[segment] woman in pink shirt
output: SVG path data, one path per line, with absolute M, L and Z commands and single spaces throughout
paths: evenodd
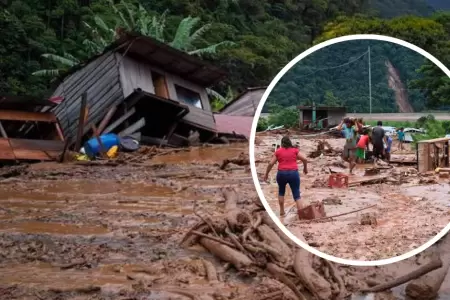
M 287 183 L 290 186 L 295 203 L 296 201 L 297 211 L 301 210 L 303 206 L 300 202 L 301 197 L 300 192 L 300 176 L 298 170 L 297 160 L 303 161 L 303 173 L 307 175 L 307 161 L 305 157 L 300 154 L 298 148 L 294 147 L 289 137 L 286 136 L 281 139 L 281 146 L 274 154 L 266 170 L 264 181 L 268 181 L 268 176 L 274 165 L 278 162 L 278 170 L 276 179 L 279 187 L 278 196 L 280 211 L 280 216 L 285 216 L 284 205 L 284 198 Z

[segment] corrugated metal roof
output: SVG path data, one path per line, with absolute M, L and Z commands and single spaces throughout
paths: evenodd
M 232 134 L 234 133 L 243 135 L 248 138 L 250 138 L 251 129 L 253 121 L 253 117 L 243 116 L 234 116 L 222 114 L 216 114 L 214 115 L 216 122 L 216 127 L 218 132 L 221 133 Z
M 104 49 L 104 53 L 92 57 L 87 61 L 79 65 L 72 68 L 66 73 L 61 76 L 58 81 L 64 80 L 64 78 L 82 68 L 97 58 L 110 51 L 123 53 L 145 61 L 153 66 L 158 67 L 166 71 L 177 75 L 190 81 L 206 87 L 211 86 L 227 75 L 225 71 L 197 57 L 176 49 L 168 45 L 158 41 L 150 37 L 132 33 L 126 33 L 113 43 Z
M 339 110 L 346 111 L 346 107 L 339 107 L 321 106 L 316 106 L 316 110 Z M 311 106 L 297 106 L 298 109 L 303 110 L 311 110 L 314 108 Z
M 230 115 L 247 116 L 254 116 L 254 115 L 259 104 L 266 89 L 266 87 L 255 87 L 251 88 L 248 88 L 225 106 L 222 108 L 221 113 Z

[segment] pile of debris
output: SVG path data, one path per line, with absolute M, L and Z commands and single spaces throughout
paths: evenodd
M 286 237 L 270 218 L 258 200 L 254 201 L 253 205 L 243 207 L 239 207 L 238 195 L 234 189 L 225 189 L 223 194 L 225 199 L 225 210 L 223 215 L 212 216 L 203 212 L 197 211 L 196 215 L 202 220 L 191 228 L 181 241 L 181 245 L 186 247 L 199 243 L 213 255 L 226 263 L 227 267 L 236 269 L 239 275 L 246 277 L 255 277 L 263 271 L 285 285 L 292 292 L 283 295 L 283 291 L 274 292 L 264 299 L 318 299 L 322 300 L 335 299 L 344 299 L 352 296 L 361 299 L 377 293 L 388 291 L 392 288 L 409 282 L 406 289 L 408 294 L 415 299 L 421 299 L 426 295 L 436 295 L 449 268 L 448 250 L 450 238 L 446 236 L 438 246 L 433 256 L 414 271 L 389 281 L 379 282 L 370 278 L 361 279 L 359 272 L 347 267 L 341 266 L 315 256 L 294 244 L 290 239 Z M 207 277 L 210 282 L 218 281 L 217 273 L 212 263 L 205 262 Z M 296 236 L 305 241 L 300 232 L 295 232 Z

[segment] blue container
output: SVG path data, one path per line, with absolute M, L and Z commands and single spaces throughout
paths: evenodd
M 84 144 L 85 154 L 91 158 L 92 158 L 96 157 L 100 152 L 100 146 L 97 140 L 97 138 L 93 138 L 89 140 Z M 115 146 L 119 146 L 120 142 L 120 141 L 119 137 L 115 134 L 111 133 L 103 135 L 99 137 L 103 145 L 105 151 L 108 151 L 111 147 Z

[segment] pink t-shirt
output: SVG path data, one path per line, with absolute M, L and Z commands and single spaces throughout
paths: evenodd
M 297 156 L 299 152 L 299 148 L 284 148 L 280 147 L 275 153 L 278 163 L 278 170 L 282 171 L 285 170 L 298 170 L 297 160 Z

